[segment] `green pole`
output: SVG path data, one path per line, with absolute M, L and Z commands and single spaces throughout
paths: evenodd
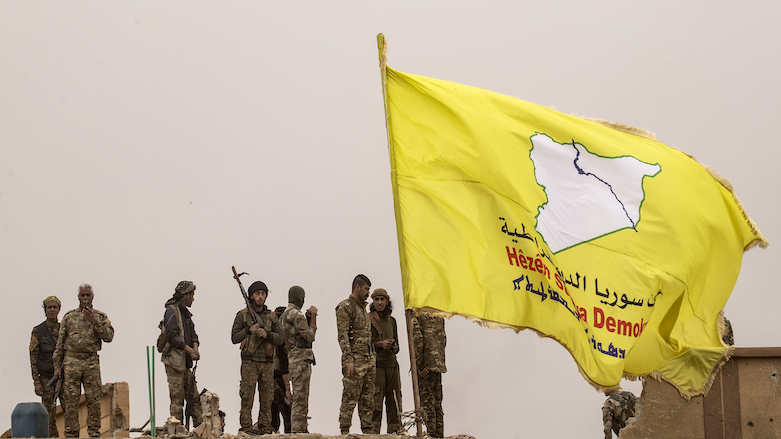
M 148 379 L 149 404 L 150 412 L 150 417 L 151 429 L 150 433 L 152 437 L 155 437 L 154 414 L 153 394 L 152 385 L 152 373 L 150 368 L 153 363 L 150 362 L 150 347 L 146 346 L 147 367 Z
M 155 437 L 156 433 L 156 405 L 155 382 L 155 347 L 150 347 L 152 354 L 152 367 L 151 365 L 152 373 L 151 381 L 152 395 L 152 412 L 150 417 L 151 421 L 152 437 Z

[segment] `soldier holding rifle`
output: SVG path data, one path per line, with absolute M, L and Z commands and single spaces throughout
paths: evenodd
M 250 433 L 252 425 L 252 408 L 256 386 L 259 393 L 260 408 L 258 418 L 258 434 L 272 434 L 271 417 L 271 407 L 274 397 L 274 389 L 273 360 L 276 346 L 282 345 L 283 341 L 277 317 L 265 304 L 269 290 L 264 282 L 258 281 L 251 284 L 247 294 L 239 279 L 239 275 L 233 267 L 234 277 L 238 282 L 247 306 L 237 313 L 232 326 L 231 337 L 233 344 L 240 344 L 241 356 L 241 371 L 240 394 L 241 401 L 240 416 L 240 431 Z

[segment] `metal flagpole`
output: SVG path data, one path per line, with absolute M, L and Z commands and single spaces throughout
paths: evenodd
M 422 438 L 423 436 L 422 423 L 421 419 L 422 413 L 420 407 L 420 402 L 417 365 L 413 340 L 412 323 L 412 310 L 408 308 L 405 312 L 406 316 L 406 320 L 408 337 L 408 343 L 412 376 L 413 393 L 415 409 L 415 418 L 417 429 L 417 437 Z

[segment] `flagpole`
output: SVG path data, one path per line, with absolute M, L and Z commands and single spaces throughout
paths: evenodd
M 422 424 L 421 418 L 422 414 L 420 407 L 420 401 L 418 381 L 418 377 L 417 364 L 414 346 L 412 326 L 412 310 L 408 308 L 405 312 L 408 337 L 408 344 L 412 376 L 413 396 L 415 408 L 415 418 L 417 429 L 417 437 L 421 438 L 423 437 Z

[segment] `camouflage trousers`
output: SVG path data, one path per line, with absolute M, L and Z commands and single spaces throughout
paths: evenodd
M 390 368 L 384 367 L 376 367 L 376 373 L 374 395 L 373 430 L 373 434 L 379 434 L 381 426 L 383 406 L 384 399 L 387 415 L 387 434 L 396 433 L 401 429 L 401 425 L 399 415 L 402 406 L 401 395 L 400 372 L 398 362 L 394 367 Z
M 364 434 L 370 434 L 373 426 L 372 418 L 374 409 L 374 384 L 376 373 L 376 365 L 374 356 L 355 362 L 355 369 L 351 377 L 343 376 L 343 391 L 340 409 L 339 418 L 340 430 L 343 434 L 349 431 L 352 421 L 353 414 L 356 404 L 358 405 L 358 412 L 361 425 L 361 429 Z
M 185 403 L 188 398 L 188 390 L 190 390 L 190 396 L 188 406 L 193 421 L 192 426 L 197 428 L 202 422 L 202 410 L 200 401 L 195 399 L 199 397 L 199 392 L 191 370 L 186 368 L 182 371 L 177 371 L 171 366 L 166 364 L 165 367 L 169 388 L 170 406 L 170 416 L 176 418 L 184 424 L 186 421 L 184 417 L 184 407 Z
M 63 364 L 63 383 L 61 389 L 62 399 L 64 406 L 65 437 L 79 437 L 80 425 L 78 415 L 78 410 L 82 384 L 83 384 L 87 409 L 87 416 L 86 423 L 89 436 L 99 436 L 101 412 L 101 406 L 100 402 L 102 390 L 99 358 L 97 352 L 82 359 L 66 355 Z
M 308 400 L 312 367 L 311 361 L 306 360 L 302 360 L 289 364 L 289 368 L 291 377 L 292 393 L 291 409 L 292 433 L 303 433 L 307 430 Z
M 51 378 L 50 376 L 39 376 L 39 382 L 43 388 L 43 393 L 41 396 L 41 401 L 48 411 L 49 417 L 49 437 L 54 438 L 59 437 L 58 429 L 56 423 L 56 410 L 52 409 L 54 401 L 56 383 L 54 383 L 49 387 L 45 386 Z M 64 406 L 62 403 L 62 391 L 59 398 L 60 404 Z
M 443 393 L 442 392 L 442 374 L 429 371 L 427 377 L 418 376 L 419 386 L 420 402 L 423 415 L 423 419 L 429 436 L 433 438 L 444 438 L 444 418 L 442 406 Z
M 249 360 L 242 360 L 241 369 L 241 379 L 239 391 L 241 400 L 240 413 L 240 431 L 248 433 L 252 426 L 252 409 L 254 401 L 255 388 L 258 392 L 259 405 L 258 426 L 260 434 L 268 434 L 272 432 L 271 419 L 271 407 L 274 397 L 274 390 L 275 384 L 273 370 L 273 363 L 270 362 L 266 363 Z

